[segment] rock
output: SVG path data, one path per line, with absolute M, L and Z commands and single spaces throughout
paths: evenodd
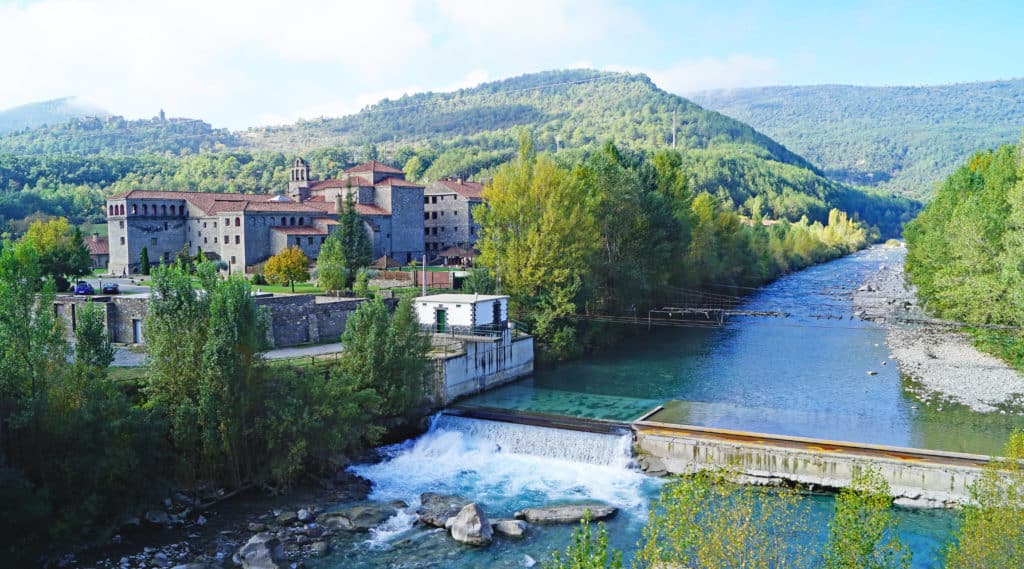
M 313 543 L 310 549 L 313 554 L 317 556 L 323 556 L 327 554 L 330 550 L 330 546 L 326 542 L 322 541 L 317 542 Z
M 206 563 L 190 563 L 184 564 L 176 565 L 170 569 L 214 569 L 214 566 Z
M 525 536 L 526 526 L 526 522 L 519 520 L 510 520 L 505 519 L 492 522 L 492 526 L 494 533 L 508 537 L 518 538 Z
M 252 537 L 237 553 L 241 561 L 243 569 L 283 569 L 287 565 L 283 561 L 284 555 L 283 548 L 280 541 L 270 533 L 261 533 Z
M 155 525 L 168 525 L 171 523 L 170 516 L 164 510 L 149 510 L 144 513 L 144 519 L 148 522 Z
M 867 375 L 872 376 L 878 375 L 878 373 L 877 371 L 869 370 L 868 372 L 867 370 Z
M 282 525 L 290 525 L 298 521 L 298 516 L 296 512 L 290 511 L 286 511 L 288 512 L 283 512 L 277 516 L 276 520 L 277 524 Z
M 527 554 L 528 555 L 524 555 L 524 566 L 528 568 L 532 567 L 536 565 L 536 560 L 529 555 Z
M 470 501 L 464 498 L 457 496 L 440 494 L 429 492 L 421 494 L 421 505 L 418 511 L 420 522 L 432 526 L 441 528 L 445 527 L 445 523 L 448 519 L 456 516 Z
M 577 523 L 584 518 L 588 510 L 590 514 L 590 519 L 595 521 L 611 518 L 617 513 L 617 508 L 599 503 L 588 503 L 584 504 L 561 505 L 535 508 L 528 508 L 515 513 L 514 518 L 532 523 L 543 524 Z
M 663 462 L 660 458 L 646 455 L 640 457 L 639 462 L 642 470 L 648 475 L 658 477 L 666 476 L 668 473 L 666 468 Z
M 379 525 L 397 513 L 397 509 L 391 505 L 374 504 L 374 505 L 357 506 L 338 511 L 324 513 L 317 517 L 317 522 L 330 528 L 351 531 L 366 531 Z
M 297 511 L 297 520 L 303 523 L 307 523 L 313 519 L 312 513 L 307 509 L 304 508 Z
M 265 524 L 254 522 L 250 522 L 247 526 L 248 531 L 257 533 L 261 532 L 266 531 L 267 527 Z
M 493 538 L 493 531 L 485 513 L 476 503 L 470 503 L 462 508 L 449 524 L 452 538 L 459 543 L 480 546 L 489 544 Z
M 207 523 L 207 519 L 203 515 L 199 515 L 197 518 L 196 523 L 201 526 L 205 525 Z

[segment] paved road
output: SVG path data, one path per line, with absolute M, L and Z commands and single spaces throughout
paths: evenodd
M 150 293 L 149 287 L 135 285 L 131 284 L 133 279 L 127 278 L 91 278 L 80 279 L 90 283 L 94 288 L 97 295 L 101 294 L 101 289 L 102 283 L 108 283 L 113 282 L 119 285 L 120 292 L 125 293 Z
M 312 346 L 303 346 L 270 350 L 264 356 L 270 360 L 317 356 L 342 352 L 341 342 L 335 343 Z M 115 357 L 112 365 L 120 367 L 136 367 L 144 365 L 146 357 L 144 352 L 140 348 L 123 346 L 118 346 L 115 350 Z

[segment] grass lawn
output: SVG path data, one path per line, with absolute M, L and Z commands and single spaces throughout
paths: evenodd
M 78 226 L 82 233 L 83 237 L 90 237 L 95 233 L 102 237 L 108 237 L 108 227 L 106 223 L 99 224 L 98 222 L 93 224 L 83 224 Z
M 291 293 L 293 289 L 288 285 L 278 285 L 269 284 L 265 285 L 252 285 L 253 290 L 259 289 L 261 292 L 278 293 Z M 311 283 L 296 283 L 294 292 L 297 294 L 323 294 L 325 291 Z

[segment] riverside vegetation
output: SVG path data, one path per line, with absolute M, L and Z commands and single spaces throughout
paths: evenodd
M 177 488 L 197 503 L 253 487 L 282 492 L 306 473 L 331 472 L 342 466 L 343 454 L 377 443 L 385 426 L 421 415 L 412 409 L 421 400 L 428 371 L 428 341 L 419 333 L 410 302 L 400 302 L 392 316 L 380 300 L 363 303 L 350 319 L 343 340 L 348 347 L 335 367 L 304 375 L 279 366 L 269 367 L 263 359 L 266 320 L 253 302 L 249 282 L 238 276 L 221 279 L 212 263 L 199 262 L 192 271 L 183 263 L 155 267 L 147 322 L 148 375 L 139 383 L 120 383 L 107 372 L 113 356 L 101 311 L 86 302 L 78 313 L 75 349 L 71 352 L 61 320 L 53 313 L 54 280 L 44 274 L 36 242 L 25 239 L 0 246 L 0 433 L 0 496 L 5 512 L 0 521 L 0 555 L 9 563 L 27 563 L 54 549 L 84 542 L 102 542 L 116 529 Z
M 920 305 L 937 316 L 976 325 L 967 329 L 975 339 L 977 346 L 1007 361 L 1017 369 L 1024 371 L 1024 212 L 1024 144 L 1002 146 L 996 150 L 976 153 L 941 185 L 933 201 L 906 229 L 907 253 L 905 265 L 910 282 L 916 286 Z
M 788 488 L 760 488 L 734 482 L 734 473 L 725 470 L 700 472 L 670 481 L 653 507 L 632 564 L 634 569 L 677 568 L 706 569 L 727 567 L 735 569 L 764 569 L 775 567 L 842 569 L 908 569 L 912 561 L 910 550 L 901 542 L 887 483 L 876 470 L 867 467 L 855 475 L 852 485 L 838 494 L 825 545 L 820 551 L 813 550 L 814 536 L 820 529 L 808 525 L 806 505 L 802 506 L 796 490 Z M 960 526 L 945 549 L 945 569 L 1024 567 L 1024 473 L 1019 462 L 1024 456 L 1024 431 L 1012 434 L 1004 452 L 1006 459 L 992 464 L 971 489 L 972 503 L 962 511 Z M 554 552 L 544 569 L 621 569 L 623 553 L 610 549 L 603 523 L 595 530 L 587 519 L 577 529 L 564 553 Z

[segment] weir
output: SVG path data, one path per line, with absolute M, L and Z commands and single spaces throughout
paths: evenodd
M 849 486 L 855 474 L 867 467 L 876 468 L 886 480 L 897 503 L 904 506 L 951 507 L 969 502 L 969 488 L 992 460 L 989 456 L 767 434 L 664 423 L 651 420 L 661 408 L 656 408 L 630 423 L 558 416 L 494 408 L 454 407 L 440 416 L 439 421 L 460 421 L 458 429 L 489 439 L 510 451 L 599 464 L 613 464 L 600 457 L 602 453 L 613 453 L 617 462 L 622 460 L 623 438 L 610 435 L 632 432 L 626 454 L 635 454 L 642 469 L 651 474 L 685 474 L 707 468 L 731 468 L 747 483 L 761 484 L 794 483 L 821 489 L 836 490 Z M 521 430 L 507 428 L 509 424 L 520 425 Z

